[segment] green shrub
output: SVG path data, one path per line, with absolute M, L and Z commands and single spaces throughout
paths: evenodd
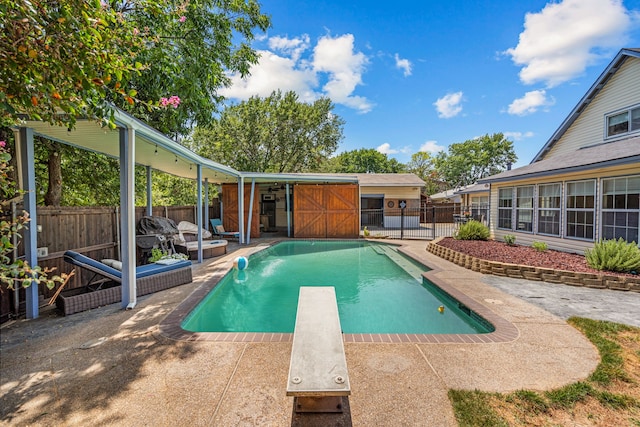
M 548 248 L 548 246 L 546 242 L 534 241 L 532 244 L 532 246 L 535 250 L 539 252 L 543 252 L 547 250 Z
M 631 272 L 640 270 L 640 249 L 635 242 L 627 243 L 622 237 L 617 240 L 613 239 L 599 241 L 594 245 L 593 249 L 585 251 L 586 261 L 589 266 L 598 270 L 603 270 L 617 272 Z
M 454 234 L 454 238 L 462 240 L 488 240 L 490 233 L 489 228 L 478 221 L 471 220 L 466 223 L 460 226 L 459 230 Z
M 504 236 L 504 240 L 507 245 L 511 246 L 515 246 L 516 236 L 509 234 L 508 234 Z

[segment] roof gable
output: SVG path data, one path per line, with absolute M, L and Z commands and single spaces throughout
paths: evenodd
M 562 138 L 567 131 L 574 123 L 580 115 L 594 100 L 613 76 L 618 71 L 628 58 L 632 57 L 640 59 L 640 49 L 636 48 L 627 48 L 620 51 L 603 72 L 558 128 L 532 160 L 531 164 L 543 160 L 552 149 Z

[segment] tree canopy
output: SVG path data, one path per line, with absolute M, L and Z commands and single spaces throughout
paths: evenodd
M 192 146 L 200 155 L 242 171 L 287 173 L 318 171 L 321 165 L 337 148 L 343 137 L 342 131 L 344 123 L 343 119 L 332 113 L 333 105 L 328 98 L 321 98 L 311 103 L 300 102 L 295 92 L 283 93 L 278 91 L 265 98 L 253 97 L 248 100 L 227 107 L 209 128 L 198 127 L 193 135 Z
M 415 153 L 411 156 L 411 160 L 406 164 L 406 172 L 413 173 L 419 177 L 425 182 L 424 192 L 429 195 L 445 190 L 443 183 L 439 178 L 435 166 L 435 159 L 427 152 L 422 151 Z
M 517 159 L 512 142 L 505 138 L 501 132 L 491 135 L 487 134 L 481 137 L 463 142 L 451 144 L 447 152 L 441 152 L 436 156 L 435 163 L 439 175 L 451 188 L 471 185 L 481 178 L 496 174 L 506 170 L 509 164 L 513 164 Z
M 400 173 L 405 172 L 406 166 L 393 158 L 389 159 L 387 155 L 379 152 L 375 149 L 367 149 L 363 148 L 354 150 L 343 152 L 331 159 L 325 166 L 328 172 L 343 173 Z

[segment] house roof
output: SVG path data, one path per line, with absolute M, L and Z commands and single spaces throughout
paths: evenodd
M 455 194 L 467 194 L 485 192 L 489 192 L 489 188 L 488 184 L 475 184 L 464 187 L 457 191 L 455 191 Z
M 640 58 L 640 48 L 627 48 L 621 50 L 602 73 L 596 81 L 573 109 L 568 116 L 533 159 L 531 163 L 541 161 L 545 156 L 562 137 L 575 121 L 586 107 L 591 103 L 608 81 L 618 70 L 625 61 L 630 57 Z
M 361 173 L 359 174 L 355 174 L 361 186 L 368 186 L 383 187 L 387 186 L 392 187 L 406 186 L 423 187 L 426 183 L 416 175 L 412 173 L 404 174 L 387 174 L 365 173 Z
M 547 176 L 592 169 L 600 167 L 640 163 L 640 135 L 627 139 L 605 143 L 579 149 L 573 152 L 555 156 L 515 169 L 507 171 L 479 180 L 480 183 L 500 182 Z

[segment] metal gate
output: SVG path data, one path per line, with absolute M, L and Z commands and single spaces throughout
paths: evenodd
M 436 238 L 453 236 L 457 229 L 463 224 L 471 220 L 479 221 L 488 226 L 488 206 L 464 206 L 457 204 L 455 205 L 424 205 L 419 208 L 373 209 L 365 209 L 361 211 L 361 226 L 369 231 L 370 236 L 394 239 L 420 239 L 431 240 Z

